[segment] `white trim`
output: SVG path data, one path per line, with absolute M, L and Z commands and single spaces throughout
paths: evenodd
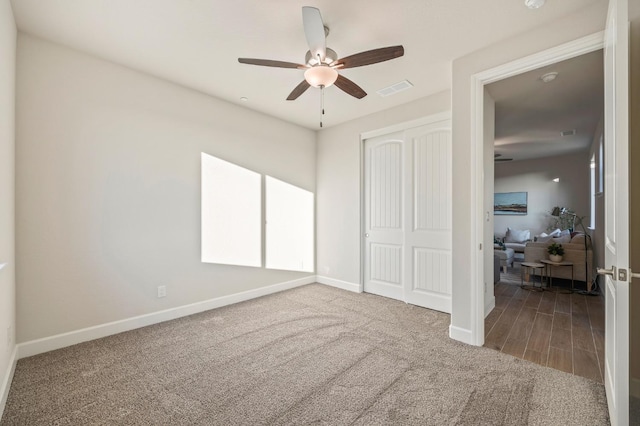
M 417 127 L 442 121 L 451 120 L 452 115 L 451 110 L 434 114 L 414 120 L 404 122 L 386 127 L 381 129 L 361 133 L 361 145 L 364 140 L 396 132 L 403 131 Z
M 494 295 L 492 295 L 489 301 L 485 306 L 484 314 L 485 318 L 490 314 L 495 307 L 495 302 L 496 300 Z
M 17 348 L 15 345 L 9 360 L 9 364 L 2 383 L 0 383 L 0 419 L 2 418 L 6 404 L 10 388 L 14 375 L 17 362 Z
M 357 293 L 362 293 L 363 291 L 360 284 L 356 284 L 331 278 L 322 276 L 316 276 L 318 283 L 330 286 L 349 291 Z
M 476 74 L 472 77 L 482 81 L 482 84 L 485 85 L 517 75 L 536 69 L 601 49 L 604 47 L 604 30 L 572 41 L 571 41 L 535 54 L 530 55 Z
M 316 276 L 312 275 L 307 277 L 234 294 L 220 297 L 178 307 L 125 319 L 82 329 L 17 344 L 17 355 L 19 359 L 84 342 L 143 327 L 233 304 L 316 282 Z
M 451 325 L 449 327 L 449 337 L 455 340 L 468 344 L 473 345 L 472 336 L 472 331 L 470 330 Z
M 484 315 L 485 309 L 484 302 L 483 251 L 479 250 L 479 246 L 483 243 L 483 210 L 484 148 L 482 143 L 484 136 L 483 121 L 484 107 L 484 86 L 491 83 L 535 69 L 595 51 L 604 47 L 604 32 L 601 31 L 555 47 L 521 58 L 473 75 L 470 80 L 471 88 L 471 108 L 470 115 L 471 127 L 469 142 L 471 174 L 471 189 L 476 192 L 471 197 L 471 221 L 470 262 L 469 267 L 472 279 L 470 295 L 471 335 L 468 340 L 458 339 L 476 345 L 482 345 L 484 341 Z M 455 338 L 456 333 L 450 332 L 450 337 Z

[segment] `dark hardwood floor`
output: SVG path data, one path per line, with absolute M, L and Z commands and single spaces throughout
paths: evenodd
M 531 291 L 520 288 L 519 268 L 509 274 L 495 286 L 496 308 L 485 318 L 485 346 L 521 358 L 546 366 L 601 382 L 603 377 L 604 343 L 604 301 L 602 296 L 583 295 L 578 293 L 566 294 L 555 291 Z

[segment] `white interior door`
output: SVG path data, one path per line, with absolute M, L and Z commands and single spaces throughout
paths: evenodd
M 610 0 L 605 39 L 605 229 L 605 263 L 609 270 L 605 275 L 605 363 L 604 379 L 612 426 L 629 424 L 629 232 L 629 192 L 628 175 L 629 143 L 628 124 L 629 114 L 628 101 L 629 82 L 628 63 L 629 53 L 628 0 Z
M 452 277 L 451 244 L 451 163 L 451 121 L 447 120 L 412 128 L 407 130 L 364 140 L 364 181 L 365 221 L 364 291 L 404 301 L 413 304 L 449 313 L 451 312 L 451 281 Z
M 405 210 L 405 221 L 408 225 L 405 234 L 405 248 L 406 252 L 405 267 L 407 278 L 405 282 L 405 302 L 449 313 L 451 312 L 452 261 L 451 251 L 452 237 L 451 222 L 452 166 L 451 127 L 450 120 L 418 127 L 405 132 L 407 162 L 410 166 L 406 168 L 406 186 L 408 206 Z
M 404 182 L 405 146 L 403 133 L 399 132 L 366 140 L 364 144 L 365 156 L 364 166 L 365 202 L 365 232 L 364 291 L 404 301 L 404 270 L 404 207 L 403 190 Z

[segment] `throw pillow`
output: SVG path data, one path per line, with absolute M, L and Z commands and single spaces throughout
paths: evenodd
M 548 235 L 542 236 L 542 233 L 539 237 L 538 235 L 536 242 L 544 243 L 549 241 L 554 238 L 552 235 Z
M 505 237 L 505 242 L 516 243 L 523 243 L 530 240 L 530 230 L 520 230 L 508 228 Z
M 553 236 L 555 237 L 560 235 L 561 231 L 559 228 L 556 228 L 556 229 L 549 233 L 548 235 Z

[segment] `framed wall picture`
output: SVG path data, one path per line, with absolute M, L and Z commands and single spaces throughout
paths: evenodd
M 507 193 L 494 193 L 494 215 L 527 215 L 527 192 L 509 192 Z

